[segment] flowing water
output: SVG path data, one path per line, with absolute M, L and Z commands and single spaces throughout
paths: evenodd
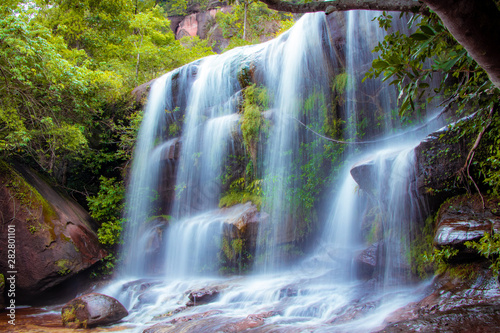
M 188 316 L 198 316 L 198 320 L 176 322 L 188 332 L 234 331 L 256 315 L 262 330 L 337 332 L 369 331 L 377 328 L 388 314 L 419 296 L 409 278 L 408 254 L 410 250 L 412 226 L 421 219 L 419 213 L 424 205 L 415 194 L 413 140 L 406 145 L 397 137 L 398 148 L 388 139 L 381 145 L 373 145 L 360 156 L 359 149 L 349 148 L 344 153 L 345 162 L 334 186 L 324 224 L 315 242 L 316 246 L 307 258 L 291 265 L 283 265 L 284 243 L 297 237 L 297 226 L 301 218 L 294 214 L 294 203 L 289 196 L 308 181 L 294 176 L 322 148 L 322 144 L 313 145 L 316 136 L 304 127 L 318 130 L 325 121 L 325 110 L 317 100 L 331 100 L 331 80 L 342 73 L 332 48 L 324 14 L 305 14 L 290 31 L 267 43 L 237 49 L 193 63 L 157 79 L 152 87 L 136 147 L 127 201 L 128 207 L 123 266 L 119 277 L 101 292 L 118 298 L 131 313 L 125 320 L 137 331 L 162 321 Z M 239 153 L 241 91 L 245 84 L 241 78 L 242 71 L 267 88 L 270 112 L 267 141 L 259 143 L 263 153 L 262 171 L 264 199 L 262 210 L 269 214 L 268 224 L 259 226 L 253 273 L 246 276 L 221 277 L 217 275 L 221 244 L 227 229 L 228 216 L 217 208 L 224 186 L 221 176 L 227 166 L 225 161 Z M 342 112 L 346 122 L 344 137 L 359 142 L 366 132 L 373 137 L 394 131 L 393 116 L 395 92 L 381 83 L 365 85 L 360 80 L 374 56 L 370 52 L 375 42 L 384 36 L 371 34 L 377 24 L 370 20 L 378 14 L 351 11 L 347 14 L 346 59 L 347 97 Z M 352 165 L 368 158 L 373 179 L 370 188 L 361 191 L 349 172 Z M 186 307 L 191 291 L 212 290 L 217 294 L 209 303 Z M 162 205 L 163 190 L 161 185 L 165 172 L 175 179 L 175 192 L 169 206 Z M 376 248 L 372 266 L 360 264 L 359 253 L 369 253 L 368 248 Z M 170 128 L 174 121 L 183 122 L 181 136 Z M 182 148 L 175 164 L 171 157 L 178 144 Z M 372 216 L 370 230 L 366 230 L 366 216 Z M 371 237 L 371 245 L 364 242 Z M 365 96 L 375 99 L 370 103 Z

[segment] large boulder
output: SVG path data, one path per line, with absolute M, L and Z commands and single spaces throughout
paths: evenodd
M 18 165 L 14 167 L 0 161 L 0 210 L 1 218 L 0 222 L 3 232 L 0 237 L 0 248 L 7 249 L 9 238 L 6 229 L 13 230 L 10 237 L 15 240 L 15 269 L 18 273 L 16 277 L 16 300 L 29 303 L 33 302 L 35 297 L 62 283 L 76 274 L 88 268 L 106 256 L 106 252 L 100 247 L 95 231 L 95 226 L 87 212 L 73 200 L 54 189 L 31 169 Z M 1 255 L 0 260 L 0 271 L 5 272 L 15 270 L 8 266 L 7 255 Z
M 97 293 L 91 293 L 79 297 L 72 300 L 63 306 L 61 313 L 63 325 L 74 328 L 87 327 L 92 327 L 112 324 L 117 322 L 128 315 L 128 312 L 120 302 L 112 297 Z

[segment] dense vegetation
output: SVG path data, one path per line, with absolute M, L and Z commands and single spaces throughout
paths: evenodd
M 409 29 L 413 29 L 414 33 L 406 35 L 400 32 L 391 33 L 375 49 L 379 54 L 365 78 L 370 78 L 382 76 L 384 81 L 389 79 L 391 85 L 396 85 L 400 93 L 398 101 L 400 115 L 403 121 L 410 119 L 415 115 L 425 111 L 425 107 L 432 101 L 446 110 L 454 110 L 456 119 L 471 115 L 471 121 L 457 123 L 452 132 L 451 138 L 442 138 L 456 142 L 464 137 L 467 144 L 468 155 L 462 168 L 456 177 L 464 193 L 479 193 L 484 210 L 488 201 L 483 195 L 498 197 L 500 186 L 500 123 L 499 104 L 500 90 L 493 85 L 486 73 L 469 55 L 464 48 L 451 35 L 438 17 L 432 13 L 426 16 L 412 15 L 408 22 Z M 423 250 L 416 256 L 424 256 L 416 259 L 416 265 L 422 265 L 421 270 L 417 269 L 419 274 L 424 274 L 426 264 L 422 263 L 421 259 L 435 264 L 439 272 L 447 269 L 449 260 L 459 252 L 446 247 L 432 250 L 433 226 L 431 216 L 422 231 L 421 242 L 416 248 Z M 491 268 L 498 275 L 500 261 L 497 256 L 500 251 L 498 234 L 487 234 L 477 242 L 465 242 L 466 246 L 477 250 L 481 255 L 492 260 Z M 379 18 L 380 27 L 386 29 L 391 28 L 392 16 L 384 12 Z M 498 207 L 487 207 L 494 211 L 498 211 Z M 429 189 L 429 193 L 434 193 L 434 189 Z
M 175 68 L 199 58 L 213 53 L 208 41 L 197 38 L 177 40 L 170 28 L 169 15 L 186 15 L 195 7 L 202 10 L 210 7 L 210 1 L 201 0 L 151 1 L 113 0 L 73 2 L 66 0 L 40 0 L 27 3 L 14 0 L 5 0 L 0 5 L 0 154 L 1 159 L 20 159 L 52 177 L 59 186 L 68 190 L 82 203 L 87 204 L 93 216 L 102 226 L 98 237 L 103 244 L 113 247 L 119 242 L 123 205 L 123 174 L 131 157 L 136 134 L 142 115 L 130 94 L 133 88 Z M 412 15 L 408 24 L 414 33 L 406 35 L 400 32 L 391 33 L 375 48 L 380 57 L 373 62 L 366 79 L 381 77 L 399 88 L 399 114 L 403 122 L 408 122 L 424 110 L 432 100 L 439 98 L 441 104 L 456 111 L 458 117 L 474 114 L 474 121 L 456 131 L 458 135 L 475 139 L 470 142 L 470 153 L 464 166 L 461 179 L 465 189 L 498 196 L 500 189 L 500 116 L 498 112 L 499 93 L 486 74 L 451 35 L 437 16 L 432 14 L 426 16 Z M 289 27 L 293 21 L 290 16 L 270 11 L 261 2 L 242 1 L 234 3 L 232 12 L 217 14 L 215 21 L 220 27 L 224 38 L 230 39 L 229 48 L 261 41 Z M 260 88 L 251 85 L 247 90 L 241 125 L 249 157 L 245 176 L 233 182 L 220 205 L 251 200 L 260 206 L 261 182 L 257 171 L 256 151 L 260 133 L 264 127 L 259 113 L 265 109 L 264 97 L 256 98 Z M 321 138 L 301 146 L 301 153 L 314 152 L 308 163 L 297 165 L 294 176 L 301 179 L 304 185 L 289 195 L 294 207 L 302 207 L 302 211 L 296 212 L 308 224 L 303 229 L 309 229 L 318 194 L 331 177 L 324 165 L 338 165 L 343 148 L 324 145 Z M 487 257 L 498 258 L 499 248 L 498 235 L 487 235 L 479 242 L 468 244 Z M 338 124 L 325 115 L 323 124 L 314 124 L 315 129 L 328 136 L 340 137 Z M 340 74 L 332 84 L 335 99 L 341 97 L 348 78 Z M 329 102 L 313 96 L 304 106 L 306 114 L 310 103 L 320 103 L 310 108 L 326 107 Z M 382 28 L 389 29 L 392 17 L 385 13 L 378 19 Z M 480 154 L 475 154 L 479 144 L 483 147 Z M 497 260 L 493 267 L 498 271 L 499 264 Z

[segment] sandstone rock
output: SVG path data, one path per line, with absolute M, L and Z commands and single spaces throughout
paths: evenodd
M 2 162 L 0 176 L 0 209 L 2 230 L 7 230 L 8 225 L 14 226 L 15 230 L 16 254 L 16 269 L 19 273 L 16 282 L 16 300 L 31 304 L 36 296 L 48 291 L 78 273 L 88 268 L 106 256 L 106 252 L 100 246 L 95 231 L 96 227 L 87 212 L 73 200 L 53 189 L 32 170 L 16 164 L 17 171 L 12 167 Z M 7 249 L 7 231 L 0 235 L 0 245 L 1 249 Z M 7 271 L 7 256 L 0 256 L 0 271 Z
M 247 331 L 257 327 L 261 326 L 265 323 L 265 319 L 279 314 L 274 311 L 270 311 L 261 313 L 248 315 L 245 319 L 238 321 L 234 323 L 230 323 L 225 325 L 220 330 L 225 333 L 234 333 Z
M 142 84 L 133 89 L 131 93 L 134 98 L 134 100 L 141 109 L 146 103 L 150 88 L 152 84 L 156 79 L 154 79 Z
M 458 140 L 451 140 L 456 135 L 449 127 L 445 127 L 429 135 L 415 148 L 417 172 L 417 189 L 420 194 L 438 194 L 442 193 L 447 196 L 453 195 L 453 193 L 457 193 L 457 173 L 464 164 L 468 153 L 466 137 Z
M 99 326 L 112 324 L 117 322 L 128 315 L 128 313 L 121 303 L 112 297 L 97 293 L 91 293 L 74 299 L 69 302 L 62 308 L 61 313 L 63 325 L 74 328 Z
M 478 265 L 468 267 L 470 271 L 476 273 L 474 278 L 463 278 L 453 277 L 448 273 L 437 277 L 425 298 L 418 302 L 411 303 L 388 316 L 385 321 L 386 327 L 378 332 L 492 332 L 500 332 L 500 304 L 500 286 L 497 278 Z
M 243 204 L 238 204 L 228 208 L 221 209 L 221 213 L 227 216 L 225 220 L 226 227 L 224 229 L 224 236 L 231 240 L 236 239 L 243 239 L 248 250 L 251 251 L 255 250 L 258 233 L 259 224 L 266 221 L 269 217 L 265 212 L 260 212 L 255 205 L 250 202 Z
M 355 256 L 354 260 L 356 267 L 356 271 L 359 278 L 371 278 L 376 268 L 378 263 L 379 249 L 381 244 L 377 242 L 365 249 Z
M 221 290 L 225 288 L 225 286 L 215 286 L 211 287 L 208 287 L 188 292 L 189 302 L 185 306 L 193 306 L 210 303 L 215 300 L 220 293 Z
M 476 254 L 475 250 L 465 248 L 464 243 L 468 241 L 476 241 L 483 237 L 485 233 L 496 233 L 500 232 L 500 215 L 497 208 L 500 201 L 498 198 L 485 197 L 486 209 L 482 209 L 482 201 L 478 194 L 470 196 L 466 195 L 462 195 L 451 198 L 442 205 L 438 213 L 436 220 L 436 228 L 434 240 L 434 244 L 439 248 L 446 246 L 450 246 L 459 250 L 459 255 L 451 260 L 466 260 L 473 259 Z
M 222 314 L 222 311 L 216 310 L 211 310 L 204 312 L 185 316 L 173 319 L 169 321 L 159 323 L 151 327 L 146 329 L 143 333 L 165 333 L 170 332 L 174 333 L 181 332 L 189 332 L 191 333 L 212 331 L 207 328 L 207 322 L 213 317 L 215 317 L 216 322 L 220 322 L 220 317 L 216 315 Z

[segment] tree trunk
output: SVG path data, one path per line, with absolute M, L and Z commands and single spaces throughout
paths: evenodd
M 247 21 L 247 14 L 248 4 L 248 0 L 245 0 L 244 3 L 244 24 L 243 39 L 246 40 Z
M 423 0 L 441 19 L 450 32 L 459 43 L 466 49 L 469 54 L 488 74 L 490 79 L 497 88 L 500 88 L 500 12 L 493 1 L 489 0 Z

